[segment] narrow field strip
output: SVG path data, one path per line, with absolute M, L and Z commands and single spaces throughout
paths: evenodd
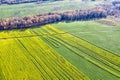
M 31 37 L 42 36 L 46 36 L 46 35 L 45 31 L 43 34 L 38 33 L 42 30 L 38 30 L 37 29 L 33 30 L 32 31 L 30 30 L 22 31 L 16 32 L 18 31 L 13 31 L 9 32 L 11 31 L 5 32 L 6 31 L 0 32 L 0 36 L 1 34 L 0 39 L 1 40 L 3 40 L 17 38 L 22 38 Z M 120 31 L 120 30 L 113 30 L 109 31 L 95 31 L 85 32 L 73 32 L 75 33 L 71 32 L 69 33 L 73 34 L 73 35 L 76 34 L 88 34 L 86 35 L 90 34 L 93 35 L 91 34 L 95 35 L 96 32 L 98 33 L 101 32 L 102 33 L 107 32 L 111 32 Z M 50 35 L 54 35 L 65 34 L 70 32 L 63 32 L 60 33 L 56 32 L 58 33 L 48 34 Z M 34 32 L 37 32 L 37 34 L 32 33 Z
M 100 48 L 93 45 L 81 39 L 71 35 L 67 33 L 65 34 L 59 35 L 55 35 L 55 37 L 62 41 L 63 42 L 64 42 L 81 50 L 85 52 L 89 55 L 94 57 L 95 58 L 99 60 L 108 66 L 118 71 L 120 71 L 120 66 L 119 68 L 120 62 L 119 64 L 120 57 L 115 55 L 116 54 L 113 54 L 102 49 L 100 49 Z M 49 25 L 47 26 L 49 27 L 43 27 L 44 31 L 45 30 L 50 34 L 61 33 L 64 31 L 61 31 Z M 106 70 L 114 75 L 118 77 L 120 77 L 120 76 L 118 73 L 120 73 L 115 71 L 114 73 L 114 70 L 107 68 L 106 68 L 102 66 L 101 66 L 97 63 L 98 66 Z M 93 53 L 90 52 L 91 50 L 92 52 Z
M 59 80 L 91 80 L 81 72 L 78 70 L 61 56 L 54 50 L 49 46 L 39 37 L 27 37 L 25 38 L 18 38 L 3 40 L 0 41 L 1 45 L 0 46 L 0 66 L 1 72 L 3 76 L 6 80 L 41 80 L 54 80 L 52 79 Z M 4 45 L 4 49 L 2 48 Z

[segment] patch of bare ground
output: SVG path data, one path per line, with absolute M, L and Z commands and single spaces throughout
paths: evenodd
M 114 21 L 116 24 L 120 24 L 120 15 L 116 15 L 118 16 L 108 16 L 107 19 Z
M 97 23 L 98 21 L 98 23 L 110 26 L 114 26 L 112 27 L 116 26 L 116 23 L 114 21 L 110 20 L 96 20 Z
M 120 13 L 119 15 L 111 16 L 106 16 L 108 17 L 104 19 L 96 20 L 96 22 L 107 25 L 111 26 L 115 26 L 120 25 Z

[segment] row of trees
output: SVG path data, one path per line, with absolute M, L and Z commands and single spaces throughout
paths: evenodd
M 49 1 L 61 1 L 59 0 L 0 0 L 0 4 L 16 4 L 23 3 L 36 2 Z
M 0 30 L 14 29 L 21 28 L 25 28 L 38 26 L 50 23 L 58 22 L 63 21 L 67 21 L 82 20 L 86 20 L 98 18 L 102 18 L 107 16 L 107 12 L 102 8 L 100 7 L 98 8 L 97 6 L 96 8 L 85 10 L 77 10 L 73 11 L 61 12 L 48 13 L 40 14 L 33 16 L 29 16 L 21 18 L 4 18 L 0 19 Z

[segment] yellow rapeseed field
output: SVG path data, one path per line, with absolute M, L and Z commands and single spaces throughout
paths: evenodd
M 35 34 L 31 32 L 26 30 L 24 33 L 20 32 L 13 32 L 15 31 L 8 33 L 10 32 L 4 33 L 6 32 L 0 32 L 0 69 L 0 80 L 91 80 L 76 68 L 60 55 L 43 40 L 39 36 L 35 36 Z M 53 40 L 52 42 L 54 43 Z M 41 33 L 42 35 L 42 32 Z

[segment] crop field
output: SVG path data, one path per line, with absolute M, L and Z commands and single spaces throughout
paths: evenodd
M 0 44 L 1 42 L 0 49 L 0 57 L 1 64 L 0 68 L 1 72 L 0 75 L 1 79 L 10 79 L 14 80 L 28 79 L 26 80 L 32 79 L 36 80 L 41 79 L 73 79 L 77 80 L 81 79 L 89 80 L 89 79 L 93 80 L 100 79 L 107 80 L 112 79 L 119 80 L 120 76 L 120 58 L 119 54 L 117 54 L 106 49 L 97 46 L 83 39 L 76 35 L 69 32 L 66 32 L 59 29 L 54 26 L 52 26 L 57 24 L 53 24 L 53 25 L 46 25 L 39 28 L 33 28 L 25 30 L 20 30 L 4 31 L 0 32 Z M 37 78 L 35 77 L 38 76 Z
M 43 80 L 41 79 L 47 80 L 51 80 L 56 79 L 54 80 L 62 79 L 66 80 L 69 79 L 73 79 L 78 80 L 76 79 L 83 80 L 89 80 L 89 78 L 82 73 L 67 61 L 53 49 L 48 45 L 38 36 L 29 37 L 27 36 L 21 36 L 21 34 L 19 38 L 9 36 L 7 33 L 8 36 L 4 37 L 6 36 L 0 38 L 0 44 L 1 42 L 0 49 L 0 71 L 1 69 L 0 76 L 0 80 L 36 80 Z M 17 35 L 19 36 L 19 31 Z M 1 35 L 3 34 L 2 32 Z
M 104 19 L 85 21 L 62 22 L 50 24 L 33 28 L 13 30 L 8 30 L 0 31 L 0 80 L 120 80 L 120 27 L 120 23 L 109 18 L 105 19 Z M 71 1 L 65 0 L 67 1 L 40 3 L 42 4 L 30 3 L 25 4 L 5 5 L 5 4 L 0 6 L 0 18 L 19 17 L 30 15 L 35 15 L 40 13 L 47 12 L 64 11 L 73 10 L 86 9 L 91 8 L 102 2 L 103 1 L 91 2 L 80 2 L 79 0 Z M 109 23 L 104 23 L 105 21 Z
M 69 34 L 59 30 L 51 26 L 47 26 L 49 27 L 45 27 L 44 30 L 49 33 L 51 36 L 49 36 L 48 40 L 51 41 L 52 44 L 52 41 L 55 41 L 59 43 L 62 45 L 63 45 L 71 51 L 77 55 L 81 57 L 95 65 L 100 68 L 106 71 L 119 78 L 120 77 L 119 73 L 120 74 L 118 69 L 120 68 L 119 63 L 120 63 L 119 60 L 120 59 L 119 55 L 115 54 L 104 49 L 98 47 L 84 40 Z M 58 47 L 58 45 L 56 42 L 57 46 L 55 47 Z M 82 52 L 85 54 L 81 54 L 81 52 Z M 53 38 L 53 33 L 54 35 L 55 33 L 54 37 Z M 53 43 L 55 46 L 55 42 Z M 82 51 L 80 52 L 78 51 Z M 116 63 L 117 61 L 117 65 Z M 115 59 L 117 60 L 114 60 Z
M 64 30 L 62 31 L 70 33 L 85 40 L 93 44 L 95 44 L 95 45 L 108 50 L 119 55 L 120 55 L 120 43 L 119 39 L 120 41 L 119 33 L 120 35 L 119 29 L 120 31 L 120 26 L 119 22 L 116 26 L 111 26 L 98 23 L 94 21 L 85 21 L 79 22 L 81 21 L 77 21 L 75 22 L 71 22 L 67 23 L 63 22 L 54 24 L 52 25 L 55 26 L 61 30 Z M 64 27 L 65 26 L 67 27 Z

